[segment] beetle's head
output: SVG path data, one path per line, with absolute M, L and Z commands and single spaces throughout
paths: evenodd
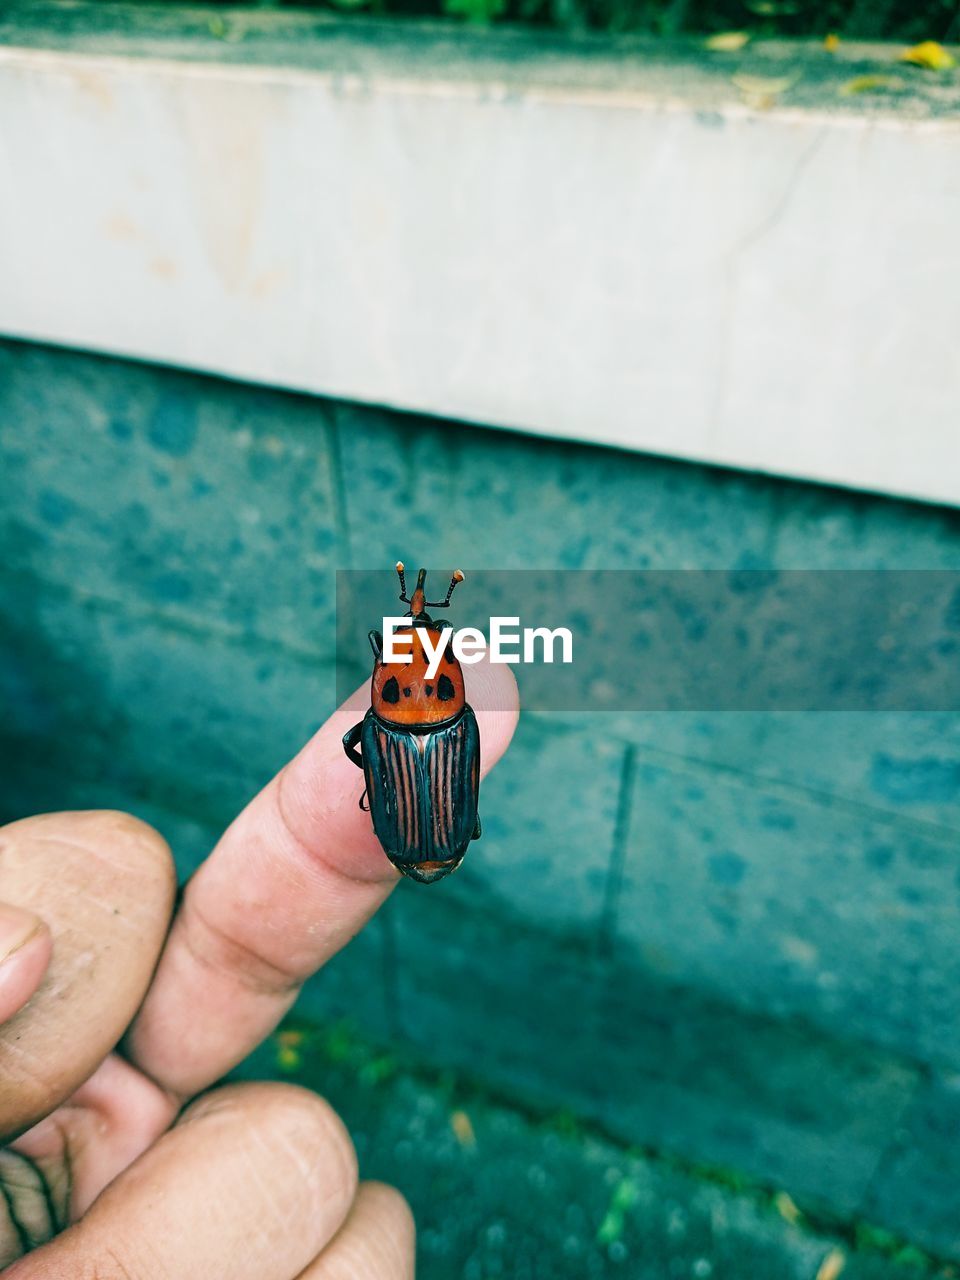
M 409 643 L 409 652 L 386 663 L 383 656 L 383 636 L 377 631 L 368 632 L 374 659 L 371 693 L 371 704 L 378 717 L 387 723 L 423 729 L 444 722 L 459 714 L 465 705 L 465 692 L 462 670 L 449 642 L 451 630 L 447 624 L 434 622 L 426 609 L 447 609 L 453 591 L 464 576 L 459 569 L 453 574 L 445 599 L 432 602 L 425 599 L 424 584 L 427 570 L 420 569 L 412 596 L 408 599 L 402 562 L 396 566 L 401 588 L 400 599 L 410 607 L 405 617 L 411 621 L 396 630 L 395 636 Z M 442 664 L 437 666 L 437 654 L 442 655 Z

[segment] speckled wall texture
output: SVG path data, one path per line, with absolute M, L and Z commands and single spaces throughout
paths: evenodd
M 484 837 L 456 877 L 426 893 L 403 885 L 379 920 L 304 995 L 310 1016 L 349 1015 L 365 1035 L 403 1040 L 435 1062 L 464 1067 L 536 1106 L 568 1106 L 627 1139 L 722 1163 L 897 1227 L 946 1253 L 960 1248 L 960 1159 L 944 1136 L 960 1113 L 960 865 L 960 719 L 940 714 L 660 714 L 595 721 L 579 715 L 526 716 L 509 759 L 484 786 Z M 960 568 L 960 513 L 410 417 L 39 347 L 0 344 L 0 449 L 3 483 L 0 559 L 3 816 L 72 805 L 123 805 L 158 824 L 188 872 L 233 813 L 292 753 L 332 707 L 334 569 L 420 562 L 448 567 Z

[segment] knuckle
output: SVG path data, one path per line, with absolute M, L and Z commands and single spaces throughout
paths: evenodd
M 215 919 L 208 916 L 202 907 L 190 899 L 188 889 L 187 905 L 181 916 L 182 936 L 188 950 L 199 966 L 215 973 L 236 978 L 248 991 L 258 996 L 285 996 L 297 990 L 302 980 L 300 976 L 263 956 L 259 947 L 235 936 Z

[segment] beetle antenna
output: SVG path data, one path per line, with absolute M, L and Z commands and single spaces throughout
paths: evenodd
M 444 600 L 436 602 L 427 602 L 427 607 L 434 608 L 445 608 L 449 607 L 452 594 L 457 585 L 464 580 L 464 575 L 462 571 L 458 569 L 453 574 Z
M 405 583 L 405 575 L 404 566 L 402 561 L 396 562 L 396 571 L 399 577 L 401 592 L 399 599 L 404 603 L 410 603 L 407 595 Z

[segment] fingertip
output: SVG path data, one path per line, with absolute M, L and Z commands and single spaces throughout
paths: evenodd
M 354 1199 L 358 1183 L 358 1158 L 349 1131 L 330 1103 L 310 1089 L 285 1082 L 242 1082 L 223 1086 L 193 1102 L 183 1111 L 176 1128 L 195 1128 L 199 1124 L 216 1128 L 227 1146 L 233 1139 L 229 1135 L 242 1135 L 243 1142 L 259 1151 L 278 1179 L 291 1165 L 298 1173 L 302 1191 L 311 1198 L 311 1214 L 328 1218 L 327 1234 L 331 1234 L 345 1218 Z
M 5 1020 L 0 1037 L 0 1134 L 7 1141 L 52 1112 L 90 1076 L 120 1039 L 146 994 L 169 924 L 173 893 L 172 864 L 167 846 L 151 828 L 126 815 L 101 811 L 41 815 L 0 828 L 0 901 L 28 914 L 16 916 L 15 927 L 0 942 L 0 957 L 8 955 L 7 965 L 0 964 L 0 1020 Z
M 464 674 L 467 699 L 477 715 L 481 739 L 481 769 L 484 774 L 500 759 L 507 749 L 517 726 L 519 715 L 519 691 L 511 666 L 504 663 L 492 663 L 485 654 L 482 661 L 466 668 Z
M 405 1245 L 413 1246 L 416 1234 L 416 1227 L 413 1212 L 405 1196 L 396 1188 L 391 1185 L 376 1181 L 363 1181 L 359 1186 L 354 1211 L 367 1209 L 381 1221 L 387 1223 L 391 1232 Z
M 48 848 L 58 843 L 73 852 L 87 855 L 91 866 L 110 860 L 122 866 L 124 872 L 162 888 L 168 905 L 172 904 L 176 888 L 176 870 L 170 846 L 162 835 L 148 823 L 127 812 L 110 809 L 87 809 L 58 811 L 33 815 L 9 824 L 3 828 L 4 837 L 22 841 L 42 841 Z
M 179 1121 L 108 1184 L 78 1223 L 32 1255 L 38 1269 L 23 1268 L 24 1276 L 92 1276 L 229 1276 L 234 1280 L 300 1276 L 340 1231 L 355 1200 L 357 1184 L 356 1154 L 345 1127 L 327 1103 L 310 1092 L 289 1084 L 236 1084 L 213 1091 L 187 1109 Z
M 519 692 L 512 665 L 504 662 L 495 662 L 485 653 L 480 661 L 465 668 L 464 677 L 468 700 L 477 711 L 493 711 L 517 715 L 519 704 Z
M 7 1021 L 22 1009 L 36 993 L 48 968 L 52 954 L 52 936 L 46 924 L 31 911 L 0 902 L 0 1023 Z
M 415 1269 L 416 1232 L 413 1214 L 405 1198 L 394 1188 L 382 1183 L 362 1182 L 359 1187 L 348 1217 L 337 1235 L 314 1263 L 301 1275 L 301 1280 L 389 1280 L 413 1280 Z

